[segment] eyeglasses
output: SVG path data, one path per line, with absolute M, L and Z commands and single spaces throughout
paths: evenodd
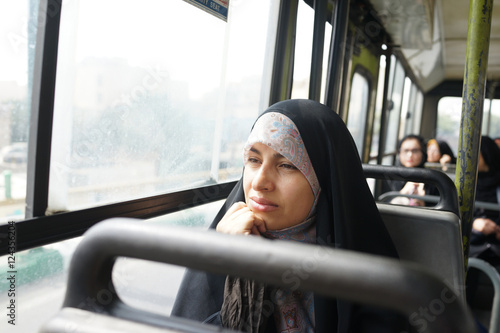
M 413 155 L 415 155 L 423 152 L 419 149 L 406 149 L 401 151 L 402 154 L 407 155 L 410 153 Z

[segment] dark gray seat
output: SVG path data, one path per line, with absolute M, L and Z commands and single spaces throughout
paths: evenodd
M 464 289 L 465 282 L 463 253 L 460 220 L 456 214 L 450 212 L 405 206 L 400 206 L 378 203 L 378 207 L 384 222 L 394 242 L 401 259 L 419 263 L 433 271 L 453 287 L 455 292 L 465 298 Z
M 125 320 L 151 326 L 154 333 L 161 328 L 167 333 L 175 329 L 180 332 L 191 332 L 200 331 L 200 327 L 176 321 L 180 318 L 170 318 L 135 309 L 123 303 L 115 293 L 111 276 L 116 256 L 122 256 L 168 263 L 219 274 L 235 275 L 278 286 L 289 287 L 290 280 L 283 277 L 292 273 L 291 267 L 305 267 L 307 275 L 293 276 L 299 279 L 299 288 L 327 296 L 345 299 L 355 302 L 380 306 L 398 311 L 415 320 L 419 318 L 426 323 L 419 328 L 419 332 L 460 333 L 475 332 L 474 320 L 463 301 L 436 275 L 421 265 L 377 256 L 306 244 L 273 241 L 258 237 L 237 236 L 183 228 L 170 228 L 148 225 L 122 218 L 103 222 L 89 229 L 73 256 L 69 272 L 67 292 L 63 307 L 82 309 L 75 311 L 65 309 L 44 326 L 41 332 L 50 333 L 65 332 L 60 329 L 71 325 L 77 327 L 90 316 L 97 318 L 97 324 L 112 328 L 107 330 L 96 328 L 95 332 L 113 332 L 113 322 L 121 323 Z M 428 309 L 439 312 L 431 322 L 419 317 L 419 309 Z M 97 307 L 87 300 L 102 300 Z
M 394 205 L 383 203 L 377 203 L 381 216 L 394 242 L 401 259 L 418 263 L 430 269 L 443 279 L 447 283 L 465 300 L 465 279 L 461 224 L 459 213 L 457 192 L 453 181 L 445 174 L 439 171 L 420 168 L 410 168 L 373 165 L 363 165 L 366 177 L 387 180 L 402 180 L 428 183 L 436 187 L 441 195 L 435 201 L 437 206 L 431 207 L 418 207 Z

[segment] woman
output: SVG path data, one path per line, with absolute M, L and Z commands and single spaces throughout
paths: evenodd
M 495 266 L 500 266 L 500 219 L 498 211 L 489 210 L 478 208 L 474 212 L 474 216 L 473 227 L 471 235 L 470 256 L 482 258 Z M 490 137 L 484 136 L 481 139 L 480 152 L 478 164 L 478 172 L 476 190 L 476 201 L 495 203 L 499 203 L 500 179 L 500 150 L 494 141 Z
M 421 136 L 410 134 L 401 139 L 398 145 L 398 159 L 395 166 L 411 167 L 415 167 L 419 168 L 423 167 L 427 159 L 426 145 L 424 140 Z M 393 191 L 398 191 L 402 194 L 424 196 L 429 190 L 425 188 L 423 183 L 408 182 L 395 180 L 390 181 L 385 181 L 382 186 L 382 193 Z M 405 197 L 396 197 L 390 203 L 405 205 L 418 206 L 425 206 L 424 201 Z
M 317 102 L 305 100 L 290 100 L 277 103 L 264 112 L 255 123 L 244 150 L 245 164 L 243 176 L 232 192 L 211 226 L 221 232 L 236 234 L 251 234 L 273 239 L 306 242 L 397 258 L 396 251 L 381 219 L 365 179 L 354 142 L 345 125 L 335 112 Z M 378 327 L 383 332 L 390 332 L 400 328 L 401 317 L 367 307 L 326 298 L 306 292 L 297 293 L 282 289 L 270 291 L 270 287 L 242 279 L 217 276 L 202 272 L 188 271 L 181 286 L 172 314 L 201 321 L 216 323 L 222 322 L 223 326 L 235 329 L 245 329 L 252 332 L 376 332 Z M 274 303 L 274 309 L 270 315 L 261 313 L 258 305 L 267 297 Z M 234 306 L 254 311 L 239 311 L 249 314 L 249 318 L 238 318 Z M 252 321 L 256 317 L 260 318 L 253 324 L 245 327 L 244 322 Z M 249 290 L 249 300 L 242 300 L 244 291 Z
M 479 258 L 484 260 L 493 266 L 500 272 L 500 219 L 499 212 L 495 210 L 489 210 L 477 207 L 474 211 L 472 231 L 471 232 L 469 256 Z M 476 201 L 495 203 L 499 203 L 500 171 L 500 150 L 493 139 L 483 135 L 481 139 L 476 188 Z M 466 288 L 467 301 L 475 308 L 487 310 L 491 310 L 493 299 L 495 292 L 490 279 L 478 270 L 471 268 L 467 274 L 467 290 Z
M 427 162 L 434 163 L 440 163 L 444 171 L 448 170 L 446 164 L 456 164 L 456 159 L 449 145 L 444 141 L 439 141 L 435 139 L 430 139 L 427 144 L 427 156 L 428 154 Z

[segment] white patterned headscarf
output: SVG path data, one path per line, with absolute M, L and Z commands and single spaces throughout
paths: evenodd
M 309 216 L 313 214 L 321 189 L 317 177 L 300 134 L 296 126 L 291 119 L 280 113 L 274 112 L 270 112 L 261 116 L 255 124 L 244 148 L 244 158 L 247 159 L 251 147 L 256 143 L 262 143 L 269 147 L 289 160 L 293 165 L 299 169 L 309 182 L 315 199 Z
M 270 112 L 261 116 L 255 124 L 244 148 L 244 157 L 246 161 L 251 147 L 256 143 L 262 143 L 269 147 L 289 160 L 305 176 L 311 187 L 314 197 L 314 202 L 305 221 L 297 225 L 281 230 L 268 230 L 263 233 L 264 237 L 273 239 L 292 240 L 305 243 L 316 243 L 316 235 L 315 215 L 317 202 L 321 189 L 314 169 L 298 129 L 291 119 L 281 113 Z M 307 332 L 314 331 L 315 323 L 313 293 L 294 291 L 287 289 L 277 288 L 271 298 L 276 307 L 274 314 L 275 324 L 279 332 Z

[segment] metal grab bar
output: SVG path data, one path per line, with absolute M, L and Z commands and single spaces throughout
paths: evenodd
M 423 196 L 407 194 L 403 194 L 398 191 L 389 191 L 391 192 L 386 192 L 382 194 L 378 197 L 378 201 L 385 202 L 389 202 L 393 199 L 397 197 L 401 197 L 412 198 L 421 200 L 425 202 L 434 203 L 438 203 L 440 199 L 440 197 L 439 196 L 435 196 L 427 195 Z
M 475 332 L 474 322 L 468 309 L 452 289 L 433 274 L 419 265 L 387 258 L 321 246 L 269 240 L 260 237 L 225 235 L 216 232 L 146 225 L 130 219 L 118 218 L 100 223 L 89 230 L 77 248 L 72 258 L 64 307 L 74 307 L 105 313 L 143 323 L 153 322 L 164 327 L 170 318 L 151 314 L 144 311 L 133 309 L 122 303 L 114 292 L 111 276 L 116 256 L 121 256 L 167 263 L 219 274 L 239 276 L 286 288 L 297 288 L 337 298 L 394 309 L 408 316 L 410 323 L 415 323 L 420 332 L 441 332 L 465 333 Z M 96 306 L 96 300 L 101 302 Z
M 397 191 L 389 191 L 391 192 L 386 192 L 382 194 L 378 197 L 378 201 L 383 202 L 389 202 L 396 197 L 403 197 L 410 198 L 419 199 L 425 202 L 434 203 L 439 203 L 439 196 L 428 195 L 422 196 L 417 195 L 403 194 Z M 481 208 L 496 211 L 500 211 L 500 204 L 496 203 L 487 202 L 481 201 L 475 201 L 474 206 L 476 208 Z
M 495 291 L 493 301 L 489 328 L 489 332 L 500 332 L 500 275 L 496 269 L 491 265 L 485 261 L 481 259 L 475 258 L 469 258 L 468 264 L 469 268 L 475 268 L 482 272 L 486 274 L 492 283 Z
M 375 165 L 363 164 L 363 169 L 365 177 L 386 180 L 413 181 L 416 182 L 432 184 L 437 188 L 440 194 L 440 199 L 435 207 L 428 207 L 432 209 L 448 211 L 452 212 L 460 216 L 459 211 L 459 207 L 457 191 L 453 181 L 445 173 L 435 170 L 420 168 L 413 168 Z

